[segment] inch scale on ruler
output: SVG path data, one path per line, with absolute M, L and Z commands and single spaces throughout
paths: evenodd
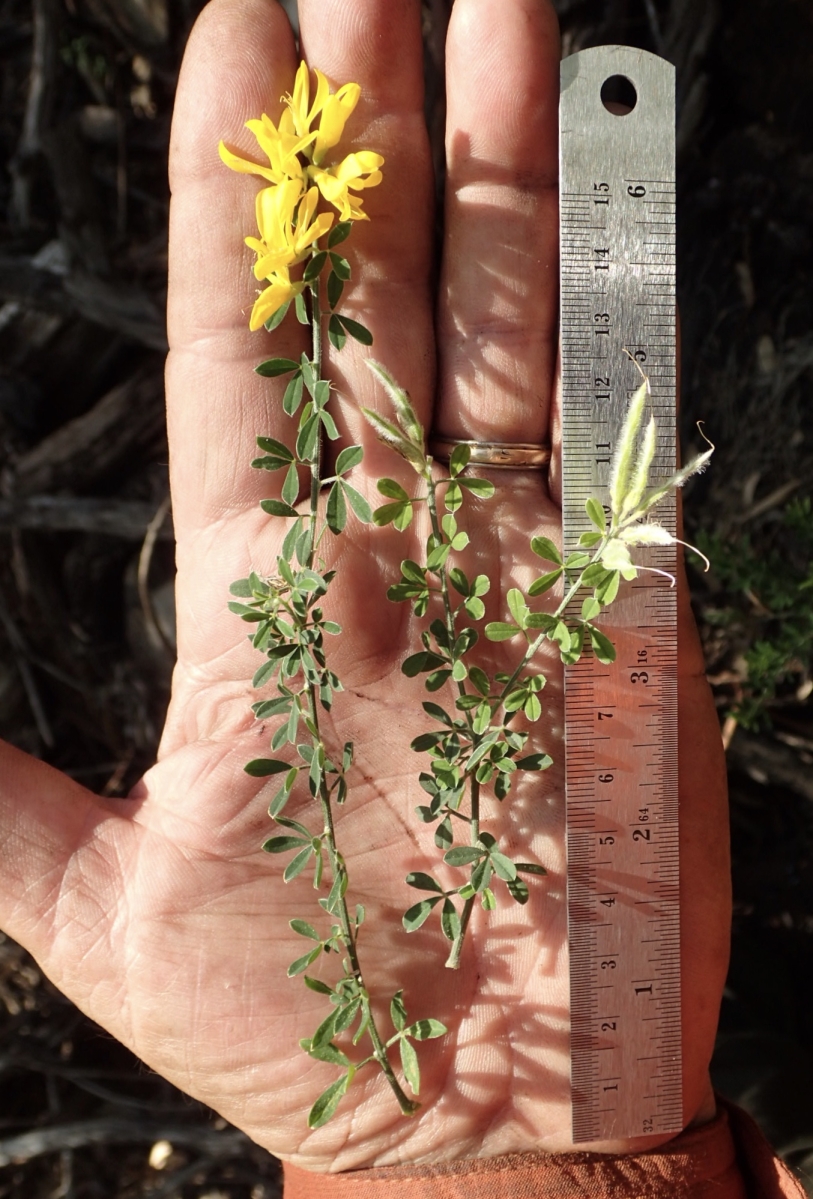
M 675 591 L 661 574 L 640 572 L 599 621 L 616 646 L 616 662 L 604 667 L 590 653 L 565 671 L 565 712 L 573 1141 L 577 1143 L 673 1132 L 682 1129 L 677 767 L 677 628 Z M 563 492 L 563 541 L 569 553 L 589 526 L 584 505 L 590 495 L 607 504 L 612 452 L 631 396 L 642 380 L 626 350 L 649 376 L 659 436 L 650 482 L 666 480 L 676 468 L 676 412 L 674 70 L 666 61 L 640 50 L 610 45 L 582 51 L 562 61 L 560 115 L 560 190 Z M 602 86 L 615 75 L 633 83 L 637 102 L 625 116 L 611 113 L 601 101 Z M 635 551 L 636 560 L 674 574 L 674 547 Z M 675 501 L 671 496 L 657 507 L 657 521 L 675 533 Z

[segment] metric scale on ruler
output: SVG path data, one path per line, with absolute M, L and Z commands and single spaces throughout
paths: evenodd
M 590 653 L 565 671 L 565 714 L 573 1136 L 575 1143 L 675 1132 L 682 1129 L 677 760 L 677 630 L 675 590 L 662 574 L 642 571 L 599 620 L 616 647 L 616 662 L 604 667 Z M 659 438 L 650 480 L 653 485 L 673 474 L 676 458 L 674 68 L 665 61 L 638 49 L 607 46 L 581 51 L 561 63 L 560 158 L 563 539 L 566 553 L 576 549 L 579 535 L 589 528 L 584 501 L 592 496 L 607 504 L 611 458 L 631 396 L 641 383 L 636 361 L 649 378 Z M 635 106 L 622 116 L 607 109 L 601 91 L 616 76 L 635 88 Z M 672 546 L 635 552 L 636 560 L 674 575 L 675 554 Z M 655 518 L 674 534 L 676 505 L 672 496 L 657 506 Z

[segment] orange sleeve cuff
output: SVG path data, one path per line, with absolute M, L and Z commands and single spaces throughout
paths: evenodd
M 415 1167 L 407 1166 L 366 1169 L 339 1174 L 315 1174 L 290 1165 L 284 1167 L 284 1199 L 541 1199 L 724 1199 L 806 1199 L 804 1190 L 774 1153 L 752 1120 L 741 1110 L 721 1101 L 717 1117 L 710 1123 L 686 1131 L 671 1142 L 649 1153 L 614 1156 L 581 1153 L 550 1155 L 538 1153 L 514 1154 L 488 1159 L 468 1159 L 438 1166 Z

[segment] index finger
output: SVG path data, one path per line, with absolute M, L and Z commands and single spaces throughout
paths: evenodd
M 292 88 L 296 63 L 295 44 L 287 16 L 275 0 L 213 0 L 201 15 L 189 40 L 178 86 L 170 154 L 171 192 L 168 330 L 171 349 L 167 365 L 168 422 L 170 435 L 174 523 L 178 540 L 230 514 L 254 507 L 268 492 L 268 476 L 248 469 L 258 432 L 279 436 L 284 421 L 276 383 L 255 375 L 253 367 L 269 352 L 270 340 L 266 334 L 249 332 L 248 315 L 256 293 L 251 270 L 253 256 L 242 240 L 255 230 L 254 197 L 261 184 L 228 170 L 219 159 L 218 142 L 221 138 L 259 162 L 256 143 L 243 124 L 265 111 L 277 118 L 282 94 Z M 297 358 L 306 345 L 298 323 L 288 320 L 275 335 L 274 354 Z

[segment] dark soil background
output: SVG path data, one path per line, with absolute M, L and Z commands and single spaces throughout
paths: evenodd
M 617 41 L 659 51 L 677 65 L 679 106 L 679 276 L 682 322 L 684 451 L 698 438 L 693 423 L 701 417 L 718 448 L 713 468 L 687 494 L 687 528 L 713 559 L 712 572 L 691 578 L 731 767 L 735 908 L 732 963 L 714 1066 L 717 1088 L 749 1107 L 813 1192 L 813 715 L 813 507 L 813 7 L 808 0 L 558 0 L 566 52 Z M 172 554 L 161 380 L 168 196 L 165 163 L 176 71 L 200 0 L 0 0 L 0 734 L 107 795 L 123 795 L 152 760 L 167 698 L 173 654 Z M 0 937 L 0 1199 L 268 1199 L 279 1194 L 275 1163 L 240 1134 L 145 1069 L 55 991 L 18 946 Z M 450 0 L 426 0 L 427 115 L 438 147 L 442 131 L 442 41 Z

